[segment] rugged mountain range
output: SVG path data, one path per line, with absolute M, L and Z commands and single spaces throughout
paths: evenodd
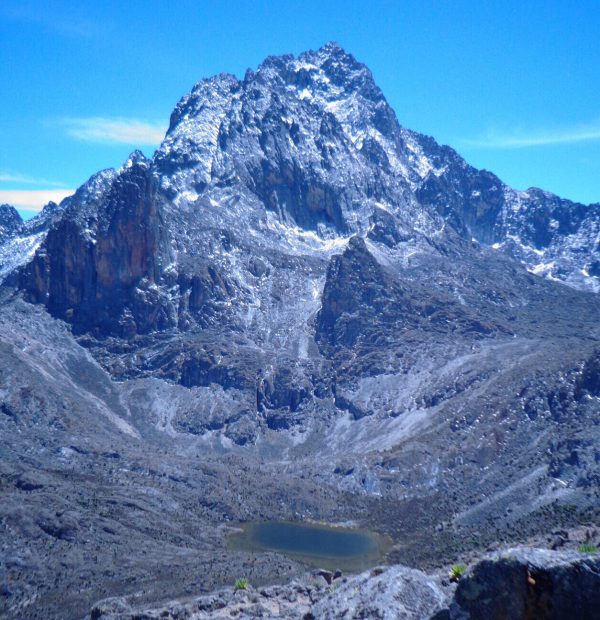
M 59 205 L 50 203 L 38 217 L 23 224 L 11 207 L 0 206 L 1 341 L 0 424 L 4 436 L 1 521 L 7 608 L 13 613 L 55 613 L 59 603 L 76 615 L 96 597 L 144 590 L 150 599 L 158 581 L 165 596 L 225 583 L 248 557 L 222 551 L 223 523 L 265 517 L 351 519 L 389 534 L 396 541 L 390 557 L 419 565 L 497 541 L 527 538 L 559 524 L 575 525 L 593 516 L 600 485 L 600 361 L 597 290 L 600 286 L 600 205 L 581 206 L 536 189 L 513 191 L 492 174 L 472 168 L 453 150 L 400 125 L 368 69 L 334 43 L 315 52 L 270 58 L 242 79 L 223 74 L 200 82 L 175 106 L 165 140 L 150 160 L 136 150 L 121 169 L 101 171 Z M 256 580 L 282 579 L 299 569 L 291 562 L 253 557 Z M 115 562 L 115 549 L 126 550 L 127 561 Z M 83 585 L 76 580 L 82 565 L 89 576 Z

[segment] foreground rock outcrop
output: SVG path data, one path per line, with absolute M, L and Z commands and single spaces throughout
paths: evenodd
M 556 552 L 539 549 L 514 549 L 509 552 L 495 555 L 478 563 L 459 584 L 450 611 L 450 618 L 458 620 L 515 619 L 557 620 L 568 618 L 582 620 L 593 620 L 600 617 L 600 554 L 583 555 L 576 552 Z
M 340 620 L 364 619 L 397 620 L 559 620 L 565 618 L 592 620 L 600 618 L 600 555 L 527 548 L 517 548 L 493 554 L 476 563 L 455 585 L 441 573 L 428 575 L 421 571 L 401 566 L 373 569 L 353 577 L 336 580 L 330 585 L 319 575 L 314 574 L 285 586 L 234 591 L 227 589 L 183 603 L 172 602 L 150 610 L 135 609 L 127 598 L 111 599 L 97 604 L 91 612 L 91 620 L 150 620 L 156 618 L 175 620 L 193 620 L 225 618 L 272 618 Z

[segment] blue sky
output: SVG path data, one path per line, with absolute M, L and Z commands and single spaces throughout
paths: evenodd
M 268 55 L 315 49 L 333 39 L 369 66 L 403 126 L 423 132 L 457 149 L 472 165 L 491 170 L 519 190 L 533 185 L 582 202 L 600 202 L 600 4 L 597 0 L 563 1 L 412 1 L 243 1 L 141 0 L 116 1 L 4 0 L 0 5 L 0 139 L 0 202 L 14 202 L 23 210 L 75 188 L 99 169 L 119 166 L 135 147 L 151 155 L 166 127 L 171 110 L 181 96 L 201 78 L 224 71 L 242 76 L 247 67 L 255 67 Z

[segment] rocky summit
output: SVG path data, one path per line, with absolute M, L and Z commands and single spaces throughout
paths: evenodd
M 388 561 L 424 570 L 477 556 L 487 549 L 518 542 L 571 547 L 600 516 L 600 245 L 600 205 L 580 205 L 539 190 L 514 191 L 490 172 L 474 169 L 449 147 L 401 126 L 368 69 L 335 43 L 297 56 L 270 57 L 241 79 L 225 73 L 199 82 L 175 107 L 164 141 L 150 160 L 136 150 L 119 170 L 102 170 L 59 204 L 49 203 L 36 218 L 23 222 L 11 206 L 0 206 L 0 585 L 0 613 L 12 618 L 82 618 L 100 598 L 133 596 L 138 606 L 210 592 L 245 576 L 253 585 L 277 587 L 305 573 L 306 566 L 282 555 L 228 549 L 227 537 L 241 522 L 274 519 L 353 523 L 390 537 Z

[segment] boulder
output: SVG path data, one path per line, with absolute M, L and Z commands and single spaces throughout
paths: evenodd
M 600 555 L 572 552 L 560 552 L 540 549 L 520 548 L 497 554 L 483 560 L 474 566 L 459 583 L 451 608 L 450 617 L 454 620 L 517 620 L 557 620 L 565 618 L 581 620 L 592 620 L 600 617 Z
M 448 604 L 453 591 L 453 585 L 444 585 L 439 577 L 428 575 L 420 571 L 402 566 L 395 566 L 383 570 L 377 569 L 363 573 L 343 583 L 330 594 L 314 605 L 312 611 L 313 617 L 325 620 L 346 620 L 362 618 L 389 620 L 434 618 L 440 620 L 447 616 Z

